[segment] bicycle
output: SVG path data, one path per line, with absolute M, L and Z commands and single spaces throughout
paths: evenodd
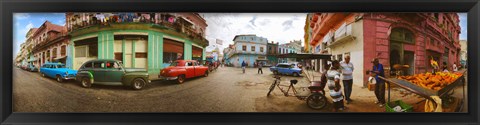
M 323 109 L 327 104 L 327 100 L 321 87 L 319 86 L 311 86 L 307 88 L 310 90 L 310 94 L 308 95 L 298 95 L 294 85 L 299 81 L 295 79 L 291 80 L 290 81 L 290 85 L 289 85 L 287 90 L 286 91 L 280 87 L 280 80 L 281 82 L 280 76 L 276 75 L 274 77 L 275 79 L 271 86 L 270 86 L 267 96 L 268 98 L 274 89 L 276 85 L 281 91 L 284 95 L 284 96 L 288 97 L 290 94 L 289 95 L 290 88 L 293 92 L 293 95 L 299 99 L 300 100 L 306 100 L 307 106 L 313 109 Z

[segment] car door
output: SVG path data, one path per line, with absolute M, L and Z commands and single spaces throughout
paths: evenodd
M 55 77 L 53 74 L 53 69 L 55 69 L 55 65 L 51 64 L 49 64 L 49 65 L 46 69 L 46 75 L 53 78 Z
M 105 65 L 105 61 L 94 61 L 93 63 L 93 67 L 92 72 L 91 72 L 94 78 L 94 82 L 106 82 L 105 73 L 106 72 Z
M 203 70 L 199 64 L 197 63 L 199 62 L 194 62 L 193 65 L 194 63 L 195 76 L 199 76 L 203 75 L 205 71 L 203 71 Z
M 278 72 L 282 74 L 285 74 L 287 69 L 286 65 L 282 64 L 279 64 L 277 67 Z
M 121 82 L 124 72 L 123 68 L 115 61 L 107 61 L 106 64 L 106 66 L 104 74 L 105 78 L 105 82 Z
M 195 72 L 193 64 L 193 62 L 189 61 L 187 61 L 185 65 L 186 71 L 186 78 L 190 78 L 195 76 Z

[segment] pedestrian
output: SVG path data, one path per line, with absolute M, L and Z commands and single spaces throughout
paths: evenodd
M 327 73 L 331 66 L 328 64 L 324 64 L 325 69 L 321 72 L 321 79 L 320 84 L 321 84 L 320 86 L 323 93 L 324 94 L 326 94 L 324 90 L 324 89 L 326 85 L 328 80 L 327 77 Z
M 458 68 L 455 62 L 454 61 L 453 65 L 452 69 L 453 67 L 453 72 L 457 72 L 458 70 Z
M 442 71 L 445 72 L 449 72 L 448 67 L 446 62 L 443 62 Z
M 245 73 L 245 69 L 247 64 L 246 63 L 244 60 L 241 65 L 243 72 L 244 73 Z
M 263 66 L 262 62 L 259 62 L 258 65 L 258 69 L 257 73 L 260 74 L 260 71 L 262 75 L 263 74 L 262 67 Z
M 374 58 L 372 62 L 373 64 L 373 68 L 370 72 L 370 70 L 367 71 L 367 73 L 374 73 L 371 75 L 375 76 L 375 82 L 376 80 L 375 89 L 375 95 L 377 99 L 378 100 L 374 103 L 376 104 L 379 104 L 379 107 L 383 107 L 385 104 L 385 82 L 384 80 L 379 78 L 379 76 L 384 77 L 385 77 L 384 73 L 384 69 L 382 64 L 379 63 L 379 59 L 378 58 Z
M 354 66 L 353 65 L 350 61 L 350 56 L 346 56 L 344 59 L 346 60 L 344 61 L 343 61 L 339 64 L 341 65 L 342 79 L 344 90 L 345 99 L 347 104 L 348 104 L 352 101 L 350 97 L 351 97 L 353 81 L 353 75 L 352 75 L 354 70 Z
M 344 99 L 342 94 L 340 82 L 340 72 L 338 71 L 340 67 L 340 65 L 339 61 L 335 60 L 333 61 L 332 62 L 332 67 L 327 72 L 326 76 L 328 80 L 327 83 L 327 85 L 330 91 L 329 92 L 333 102 L 334 110 L 335 111 L 339 110 L 341 111 L 345 109 L 345 107 L 343 103 L 343 99 Z

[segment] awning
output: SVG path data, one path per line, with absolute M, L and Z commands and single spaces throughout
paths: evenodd
M 66 58 L 68 56 L 63 56 L 59 57 L 53 59 L 55 60 L 58 60 Z
M 325 59 L 330 60 L 332 55 L 330 54 L 310 54 L 304 53 L 300 54 L 294 53 L 290 53 L 286 54 L 280 54 L 275 57 L 280 58 L 288 58 L 305 59 Z

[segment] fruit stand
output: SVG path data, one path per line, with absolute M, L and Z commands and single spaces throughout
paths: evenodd
M 445 102 L 441 105 L 449 105 L 454 108 L 453 110 L 447 109 L 443 110 L 449 111 L 453 111 L 457 112 L 462 110 L 465 97 L 465 78 L 463 74 L 466 70 L 465 71 L 453 73 L 446 73 L 438 72 L 434 74 L 430 73 L 419 74 L 411 76 L 401 76 L 394 78 L 389 78 L 379 77 L 384 80 L 385 80 L 388 86 L 388 102 L 390 102 L 390 83 L 392 83 L 399 87 L 403 88 L 414 93 L 419 95 L 430 101 L 435 101 L 431 96 L 437 96 L 441 98 Z M 463 86 L 463 99 L 456 99 L 453 101 L 447 101 L 452 100 L 452 96 L 454 89 L 458 86 Z

